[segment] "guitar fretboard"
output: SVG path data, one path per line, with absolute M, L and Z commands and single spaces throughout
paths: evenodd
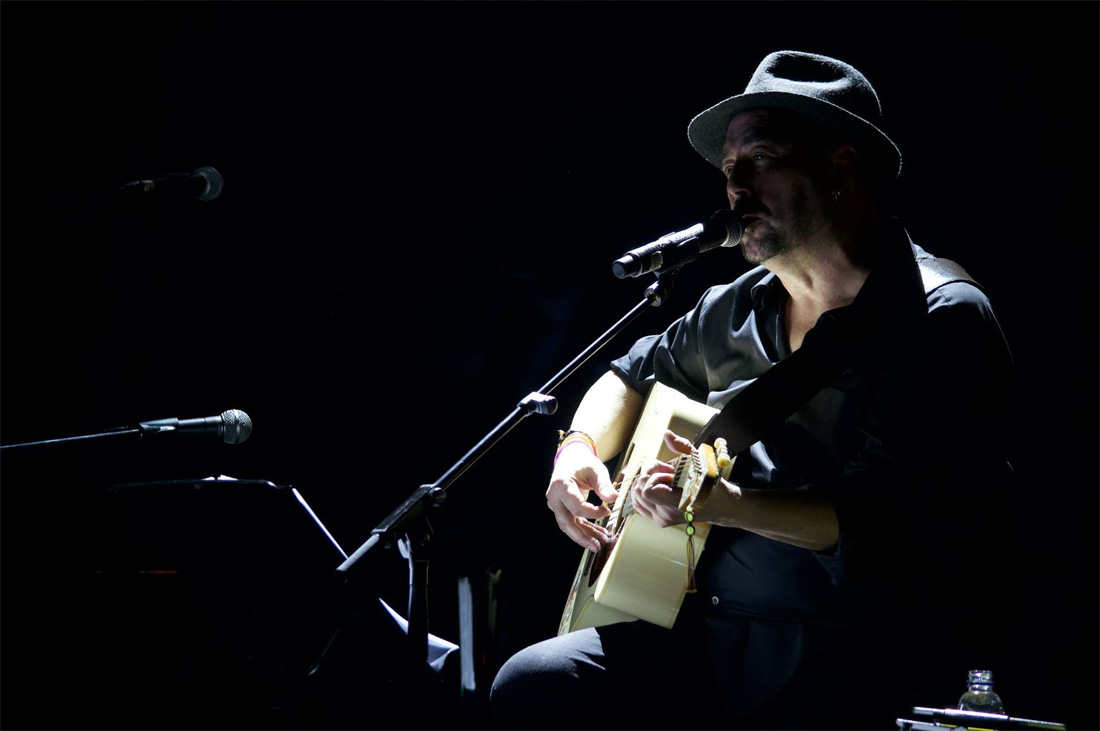
M 629 484 L 625 491 L 617 501 L 611 513 L 606 520 L 605 526 L 612 535 L 616 535 L 629 517 L 635 513 L 636 509 L 633 504 L 633 489 L 639 478 L 641 471 L 640 467 L 634 471 L 629 480 L 623 479 L 615 488 L 620 489 L 622 484 Z M 685 490 L 691 490 L 697 477 L 703 470 L 702 456 L 694 448 L 691 453 L 677 457 L 671 463 L 674 467 L 672 486 Z

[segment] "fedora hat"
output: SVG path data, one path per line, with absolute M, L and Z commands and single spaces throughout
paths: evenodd
M 691 144 L 705 159 L 720 168 L 722 163 L 722 149 L 731 117 L 742 111 L 761 108 L 779 108 L 793 111 L 817 121 L 860 149 L 867 151 L 885 179 L 891 183 L 901 172 L 901 155 L 897 146 L 882 130 L 882 112 L 877 94 L 865 76 L 849 64 L 826 56 L 794 51 L 779 51 L 770 54 L 760 63 L 742 94 L 731 97 L 707 109 L 694 117 L 688 125 L 688 137 Z

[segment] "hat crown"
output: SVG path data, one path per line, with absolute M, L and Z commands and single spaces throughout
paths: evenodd
M 877 94 L 865 76 L 852 66 L 839 60 L 815 54 L 791 51 L 782 51 L 769 54 L 761 63 L 745 88 L 745 94 L 776 92 L 811 97 L 829 102 L 873 123 L 880 123 L 882 119 L 882 110 Z
M 688 141 L 710 163 L 721 169 L 727 128 L 732 117 L 743 111 L 772 108 L 794 111 L 833 130 L 865 152 L 878 181 L 885 186 L 891 184 L 901 172 L 901 155 L 897 145 L 881 130 L 883 115 L 878 96 L 865 76 L 849 64 L 827 56 L 797 51 L 784 50 L 770 53 L 758 65 L 743 93 L 726 99 L 695 116 L 688 125 Z

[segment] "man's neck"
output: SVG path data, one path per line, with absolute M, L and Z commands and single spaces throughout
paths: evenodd
M 852 303 L 869 275 L 873 264 L 875 233 L 871 227 L 843 236 L 823 236 L 776 257 L 766 263 L 767 268 L 777 276 L 789 296 L 784 315 L 788 339 L 792 351 L 799 347 L 804 336 L 823 313 Z
M 859 255 L 863 247 L 856 248 L 836 242 L 832 243 L 817 242 L 778 256 L 766 263 L 767 268 L 776 274 L 792 300 L 800 309 L 815 310 L 820 313 L 852 302 L 870 273 L 872 261 L 870 257 Z

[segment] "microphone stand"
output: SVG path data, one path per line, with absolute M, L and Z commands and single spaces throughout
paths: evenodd
M 660 306 L 671 293 L 673 275 L 680 267 L 676 266 L 667 271 L 656 271 L 657 280 L 646 290 L 644 299 L 573 359 L 541 388 L 522 399 L 515 409 L 434 483 L 421 485 L 396 509 L 373 529 L 371 536 L 336 569 L 345 578 L 378 543 L 389 544 L 397 539 L 402 555 L 408 560 L 410 572 L 410 587 L 408 599 L 408 639 L 413 666 L 428 667 L 428 617 L 427 590 L 432 530 L 425 512 L 445 504 L 447 488 L 521 421 L 531 414 L 554 414 L 557 408 L 557 399 L 548 395 L 568 377 L 650 306 Z
M 170 430 L 163 427 L 151 425 L 144 425 L 136 427 L 119 427 L 92 434 L 77 436 L 29 442 L 0 445 L 0 449 L 31 447 L 51 444 L 75 442 L 107 437 L 128 437 L 135 436 L 140 439 L 146 435 Z

